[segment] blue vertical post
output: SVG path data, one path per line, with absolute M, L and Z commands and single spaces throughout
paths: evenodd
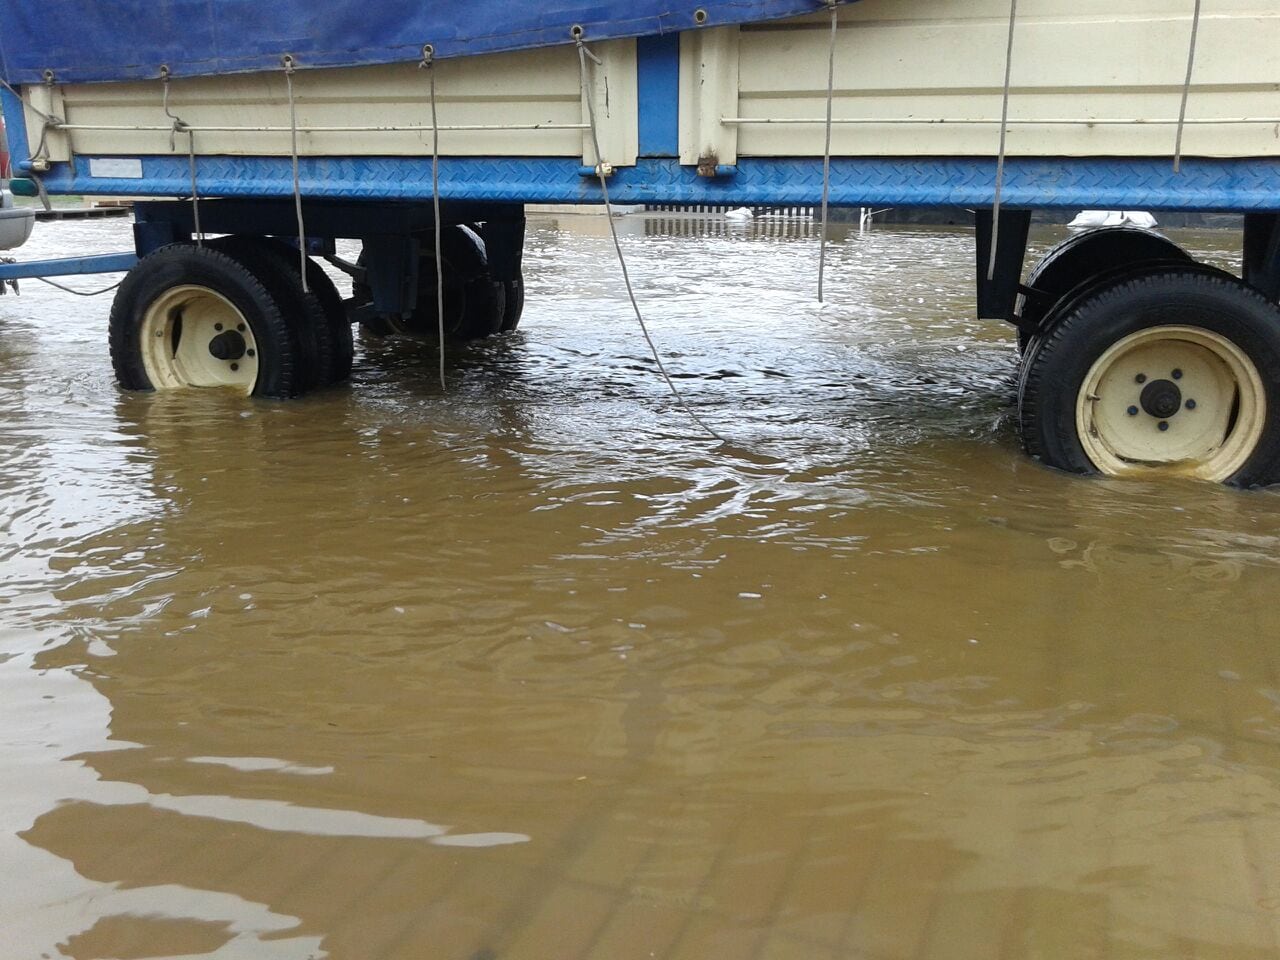
M 637 39 L 638 125 L 639 156 L 644 157 L 677 157 L 679 152 L 678 108 L 679 98 L 679 34 L 672 34 L 644 37 Z

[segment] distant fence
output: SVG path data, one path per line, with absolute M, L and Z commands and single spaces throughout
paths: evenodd
M 663 216 L 658 213 L 645 213 L 644 218 L 644 236 L 704 237 L 797 238 L 815 237 L 820 233 L 817 220 L 797 217 L 791 218 L 782 216 L 764 217 L 748 220 L 735 220 L 713 216 Z
M 646 212 L 661 212 L 712 215 L 724 214 L 732 210 L 740 210 L 744 207 L 740 205 L 676 204 L 647 204 L 645 208 Z M 771 215 L 776 217 L 811 218 L 816 215 L 817 208 L 812 206 L 748 206 L 744 208 L 750 210 L 754 217 L 759 217 Z

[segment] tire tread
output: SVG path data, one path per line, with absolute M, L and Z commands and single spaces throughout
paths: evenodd
M 167 288 L 186 283 L 201 283 L 229 298 L 245 316 L 259 345 L 259 376 L 252 395 L 282 399 L 294 394 L 298 360 L 291 332 L 278 303 L 257 276 L 236 259 L 207 245 L 199 246 L 186 242 L 163 246 L 142 258 L 125 276 L 112 303 L 108 327 L 109 354 L 117 381 L 126 390 L 154 391 L 142 360 L 140 340 L 142 318 L 148 305 Z
M 1148 269 L 1088 289 L 1060 311 L 1023 361 L 1018 392 L 1018 427 L 1027 454 L 1051 466 L 1077 473 L 1092 474 L 1099 472 L 1085 454 L 1075 431 L 1075 396 L 1080 384 L 1061 382 L 1081 366 L 1085 371 L 1110 343 L 1153 324 L 1127 324 L 1122 306 L 1179 296 L 1188 307 L 1202 310 L 1206 316 L 1219 318 L 1199 325 L 1228 337 L 1249 355 L 1265 384 L 1267 409 L 1264 436 L 1242 469 L 1226 482 L 1242 487 L 1280 481 L 1280 309 L 1258 291 L 1224 271 L 1200 264 L 1170 265 Z

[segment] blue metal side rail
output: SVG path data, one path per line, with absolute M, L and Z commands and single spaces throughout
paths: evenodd
M 1035 207 L 1257 212 L 1280 211 L 1280 160 L 1187 158 L 1177 174 L 1167 158 L 1009 158 L 1002 197 L 1009 206 Z M 814 204 L 821 198 L 822 161 L 808 158 L 743 158 L 729 175 L 705 178 L 673 158 L 643 158 L 633 167 L 618 167 L 608 186 L 612 202 L 783 205 Z M 838 206 L 992 206 L 996 167 L 993 158 L 934 158 L 842 158 L 831 161 L 831 204 Z M 440 161 L 440 195 L 446 200 L 518 203 L 594 203 L 603 199 L 595 179 L 580 175 L 580 161 L 574 158 L 450 158 Z M 303 197 L 351 200 L 431 200 L 430 158 L 303 158 L 298 166 Z M 185 156 L 143 156 L 141 179 L 89 177 L 85 160 L 56 164 L 42 179 L 52 194 L 186 196 L 190 191 L 190 174 Z M 198 182 L 201 195 L 228 197 L 291 197 L 292 179 L 289 157 L 199 157 Z
M 120 272 L 129 271 L 138 261 L 137 255 L 131 252 L 83 257 L 9 263 L 0 263 L 0 281 L 43 277 Z

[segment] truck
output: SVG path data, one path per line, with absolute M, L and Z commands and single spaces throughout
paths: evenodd
M 1248 487 L 1280 481 L 1280 7 L 1272 0 L 1072 0 L 762 0 L 416 3 L 400 0 L 253 3 L 248 0 L 13 0 L 0 41 L 3 109 L 18 189 L 32 195 L 148 196 L 135 207 L 134 249 L 110 255 L 0 264 L 0 279 L 127 270 L 111 308 L 108 349 L 124 390 L 225 389 L 259 397 L 293 397 L 349 377 L 354 323 L 380 333 L 471 339 L 513 331 L 522 316 L 525 205 L 539 203 L 816 206 L 832 207 L 951 206 L 974 210 L 975 314 L 1013 327 L 1020 353 L 1017 421 L 1026 452 L 1053 467 L 1084 474 L 1190 477 Z M 1236 274 L 1203 264 L 1157 231 L 1123 226 L 1080 231 L 1028 266 L 1027 237 L 1034 210 L 1085 208 L 1238 213 L 1244 254 Z M 343 299 L 316 257 L 353 275 L 353 296 Z M 335 257 L 338 240 L 359 240 L 358 260 Z

